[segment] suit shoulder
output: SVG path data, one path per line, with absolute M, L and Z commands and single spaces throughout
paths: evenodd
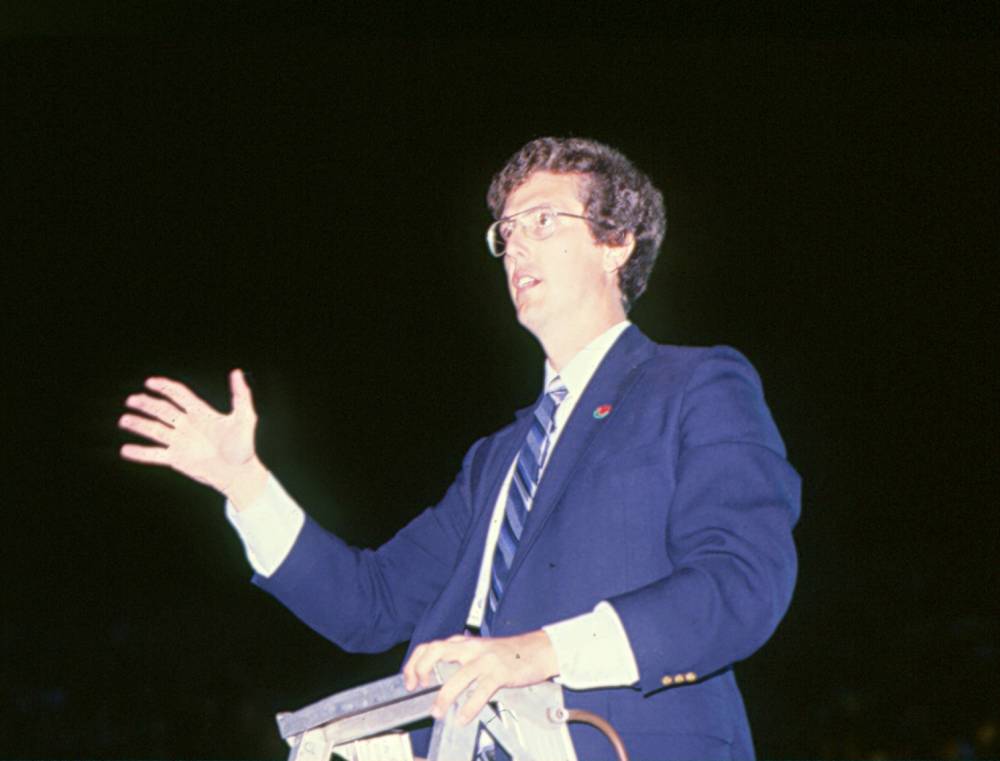
M 744 354 L 733 347 L 726 345 L 704 346 L 685 346 L 666 344 L 654 344 L 654 353 L 640 366 L 646 376 L 655 382 L 668 380 L 685 385 L 697 374 L 731 371 L 749 375 L 753 380 L 759 383 L 759 378 L 753 366 Z
M 669 372 L 673 374 L 672 383 L 681 407 L 686 433 L 686 441 L 690 445 L 723 441 L 757 442 L 784 457 L 785 448 L 766 403 L 763 387 L 757 371 L 743 354 L 731 346 L 691 347 L 657 345 L 657 351 L 650 361 L 651 372 L 643 373 L 648 382 L 660 387 Z

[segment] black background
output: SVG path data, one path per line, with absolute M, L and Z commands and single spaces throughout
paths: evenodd
M 763 757 L 996 756 L 1000 685 L 994 368 L 998 92 L 994 15 L 897 17 L 897 28 L 875 12 L 837 25 L 830 14 L 795 18 L 791 34 L 763 34 L 758 17 L 675 11 L 668 29 L 641 17 L 643 33 L 570 22 L 564 32 L 495 40 L 484 27 L 437 29 L 412 10 L 376 38 L 377 13 L 354 29 L 345 15 L 327 28 L 265 5 L 220 4 L 212 14 L 155 2 L 68 13 L 37 6 L 9 16 L 2 48 L 4 399 L 0 751 L 5 757 L 282 757 L 272 714 L 399 669 L 402 650 L 379 657 L 344 655 L 247 583 L 249 568 L 215 494 L 176 475 L 118 461 L 120 404 L 152 372 L 181 378 L 219 407 L 227 405 L 226 371 L 248 369 L 261 416 L 260 455 L 314 517 L 355 544 L 375 545 L 445 491 L 467 447 L 536 396 L 541 377 L 542 352 L 514 320 L 498 264 L 486 255 L 484 194 L 491 176 L 524 141 L 543 134 L 595 136 L 622 149 L 664 189 L 670 225 L 659 264 L 631 318 L 659 342 L 736 345 L 754 361 L 804 487 L 800 580 L 791 610 L 771 642 L 737 670 Z

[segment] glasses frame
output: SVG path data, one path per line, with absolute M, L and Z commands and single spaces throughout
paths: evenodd
M 497 245 L 496 241 L 500 240 L 507 243 L 498 232 L 499 226 L 504 223 L 516 220 L 521 227 L 532 240 L 544 240 L 554 233 L 555 229 L 547 234 L 540 237 L 534 234 L 521 217 L 543 209 L 548 209 L 556 216 L 566 217 L 584 220 L 596 224 L 601 224 L 589 216 L 560 211 L 550 204 L 545 203 L 523 210 L 511 215 L 497 219 L 488 228 L 486 234 L 487 247 L 492 257 L 501 258 L 506 255 L 506 246 L 497 253 Z

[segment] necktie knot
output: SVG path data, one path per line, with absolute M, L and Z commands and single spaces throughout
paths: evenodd
M 554 417 L 555 411 L 568 394 L 568 389 L 557 375 L 548 385 L 548 389 L 545 395 L 539 403 L 535 410 L 535 416 L 542 428 L 545 435 L 550 435 L 555 427 Z
M 564 400 L 568 393 L 568 389 L 558 375 L 551 380 L 548 386 L 547 396 L 551 398 L 556 406 L 557 406 Z

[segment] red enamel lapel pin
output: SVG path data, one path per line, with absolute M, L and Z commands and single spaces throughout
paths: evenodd
M 600 420 L 608 416 L 612 410 L 612 405 L 608 404 L 604 404 L 595 408 L 593 412 L 593 418 Z

